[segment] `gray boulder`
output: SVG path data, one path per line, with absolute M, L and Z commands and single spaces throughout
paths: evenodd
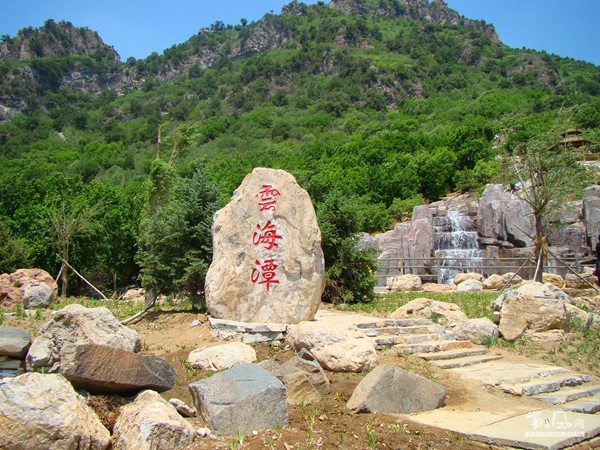
M 163 399 L 154 391 L 149 390 L 141 392 L 137 395 L 134 402 L 123 407 L 113 429 L 113 450 L 160 450 L 167 449 L 188 448 L 193 442 L 196 434 L 194 428 L 180 416 L 175 407 Z
M 147 389 L 163 392 L 170 389 L 174 386 L 176 375 L 175 371 L 165 359 L 151 355 L 142 355 L 124 350 L 110 347 L 91 344 L 70 344 L 63 346 L 60 364 L 60 373 L 66 377 L 76 389 L 83 389 L 95 394 L 132 394 Z
M 33 449 L 49 449 L 53 450 L 74 449 L 100 450 L 108 448 L 110 441 L 110 433 L 102 424 L 92 409 L 86 405 L 85 399 L 75 392 L 70 383 L 62 375 L 50 374 L 27 373 L 16 378 L 9 382 L 0 383 L 0 448 L 8 450 Z
M 20 328 L 8 326 L 0 326 L 0 356 L 6 356 L 14 358 L 24 358 L 31 344 L 31 336 L 29 331 Z
M 507 204 L 510 202 L 511 194 L 504 191 L 503 185 L 499 184 L 488 184 L 479 200 L 479 206 L 477 215 L 478 231 L 480 236 L 484 238 L 500 241 L 506 241 L 507 237 L 505 226 L 504 213 Z
M 395 366 L 380 365 L 368 374 L 358 385 L 346 405 L 347 409 L 357 413 L 361 412 L 391 414 L 411 414 L 435 409 L 444 405 L 446 394 L 446 389 L 434 382 L 415 374 L 403 370 Z
M 22 301 L 25 308 L 41 308 L 49 306 L 54 301 L 54 292 L 51 287 L 44 283 L 36 280 L 28 280 L 21 288 Z
M 532 209 L 527 203 L 513 195 L 505 208 L 504 215 L 504 224 L 508 241 L 517 247 L 529 247 L 533 245 L 533 241 L 531 237 L 535 235 L 535 224 Z
M 234 435 L 251 431 L 273 428 L 277 424 L 285 428 L 289 423 L 286 399 L 286 392 L 284 384 L 261 367 L 256 364 L 244 364 L 216 374 L 208 378 L 192 383 L 188 386 L 194 406 L 214 433 L 220 435 Z
M 141 340 L 136 332 L 120 324 L 108 309 L 102 307 L 89 309 L 77 304 L 71 304 L 56 312 L 50 321 L 43 325 L 33 342 L 26 357 L 28 371 L 39 371 L 43 370 L 47 373 L 59 372 L 62 353 L 62 348 L 67 344 L 92 344 L 101 345 L 133 352 L 139 351 L 142 346 Z
M 570 324 L 565 302 L 554 298 L 534 297 L 530 295 L 521 294 L 511 299 L 506 305 L 505 303 L 500 312 L 501 317 L 500 321 L 499 330 L 500 334 L 508 341 L 513 341 L 528 333 L 543 332 L 556 329 L 561 329 L 568 332 Z

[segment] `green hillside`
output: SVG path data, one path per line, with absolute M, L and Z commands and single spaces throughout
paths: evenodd
M 61 262 L 55 257 L 57 231 L 48 210 L 62 211 L 64 222 L 92 210 L 69 244 L 71 263 L 100 286 L 111 287 L 115 273 L 119 286 L 137 280 L 144 236 L 150 185 L 157 185 L 157 127 L 162 125 L 161 156 L 168 160 L 176 140 L 180 151 L 173 165 L 163 162 L 162 175 L 176 186 L 197 183 L 214 189 L 218 198 L 211 205 L 223 204 L 251 169 L 260 166 L 285 169 L 293 174 L 322 211 L 348 211 L 348 233 L 384 230 L 416 203 L 438 199 L 451 191 L 477 189 L 498 176 L 497 154 L 554 127 L 560 111 L 593 142 L 600 142 L 600 66 L 527 49 L 512 49 L 502 44 L 489 24 L 463 18 L 438 1 L 432 3 L 429 21 L 411 9 L 411 2 L 362 0 L 351 2 L 353 13 L 343 13 L 345 3 L 306 5 L 293 2 L 280 15 L 266 14 L 259 22 L 230 25 L 216 22 L 184 42 L 143 60 L 119 62 L 108 46 L 78 47 L 73 25 L 49 21 L 40 29 L 24 29 L 14 38 L 4 37 L 0 51 L 0 221 L 13 238 L 30 251 L 28 262 L 56 273 Z M 32 49 L 30 59 L 15 59 L 16 48 Z M 172 274 L 181 289 L 190 289 L 183 274 Z M 180 207 L 186 189 L 174 187 Z

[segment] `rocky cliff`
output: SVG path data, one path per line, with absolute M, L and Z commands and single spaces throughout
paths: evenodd
M 23 61 L 38 58 L 58 58 L 73 55 L 81 55 L 107 58 L 117 61 L 121 58 L 113 47 L 105 44 L 96 32 L 85 28 L 77 28 L 70 23 L 62 21 L 57 23 L 50 19 L 39 29 L 30 27 L 20 29 L 14 38 L 6 38 L 0 45 L 0 63 L 11 60 Z

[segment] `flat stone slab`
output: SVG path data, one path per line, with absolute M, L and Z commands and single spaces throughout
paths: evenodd
M 514 417 L 481 427 L 468 434 L 470 439 L 493 445 L 506 446 L 535 450 L 558 450 L 592 438 L 600 434 L 600 416 L 584 414 L 556 409 L 533 411 L 526 414 Z
M 413 415 L 406 418 L 413 422 L 464 434 L 470 439 L 494 445 L 537 450 L 558 450 L 592 438 L 600 434 L 600 416 L 596 415 L 582 414 L 555 409 L 536 410 L 522 405 L 515 405 L 515 408 L 498 410 L 455 411 L 445 408 Z
M 563 406 L 564 409 L 570 411 L 588 414 L 594 414 L 600 411 L 600 394 L 595 396 L 582 398 L 568 403 Z
M 462 375 L 464 377 L 478 380 L 484 383 L 496 386 L 502 383 L 523 383 L 534 379 L 568 372 L 568 370 L 562 367 L 540 364 L 533 364 L 513 363 L 497 361 L 487 363 L 474 366 L 450 369 L 453 373 Z
M 559 405 L 574 401 L 579 399 L 596 396 L 600 391 L 600 386 L 596 385 L 591 386 L 587 386 L 572 388 L 564 388 L 557 392 L 533 396 L 536 399 L 554 405 Z
M 209 317 L 208 324 L 212 331 L 221 339 L 230 339 L 233 337 L 238 337 L 245 343 L 266 342 L 283 339 L 284 335 L 287 331 L 287 324 L 252 322 L 245 322 Z
M 563 386 L 577 386 L 592 381 L 589 375 L 566 372 L 555 375 L 551 375 L 532 379 L 528 381 L 520 383 L 502 383 L 497 386 L 504 391 L 516 395 L 526 395 L 531 396 L 560 390 Z
M 8 326 L 0 326 L 0 355 L 18 358 L 24 358 L 31 344 L 31 339 L 30 332 L 20 328 Z
M 427 360 L 432 361 L 448 360 L 458 358 L 462 358 L 470 356 L 484 355 L 488 353 L 488 349 L 485 347 L 474 347 L 470 348 L 462 348 L 449 350 L 441 352 L 431 353 L 422 353 L 415 355 L 419 358 Z
M 471 356 L 460 357 L 455 359 L 451 359 L 434 361 L 433 364 L 437 367 L 441 369 L 449 369 L 461 367 L 465 367 L 479 364 L 487 362 L 492 361 L 498 360 L 504 357 L 500 355 L 475 355 Z

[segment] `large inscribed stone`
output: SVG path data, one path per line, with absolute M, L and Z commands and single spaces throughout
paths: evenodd
M 215 214 L 212 227 L 213 247 L 213 260 L 206 277 L 205 290 L 208 312 L 216 318 L 248 322 L 296 323 L 313 319 L 319 305 L 325 282 L 323 254 L 321 248 L 321 236 L 313 206 L 307 192 L 299 186 L 293 176 L 282 170 L 255 168 L 243 181 L 239 188 L 234 192 L 231 202 Z

